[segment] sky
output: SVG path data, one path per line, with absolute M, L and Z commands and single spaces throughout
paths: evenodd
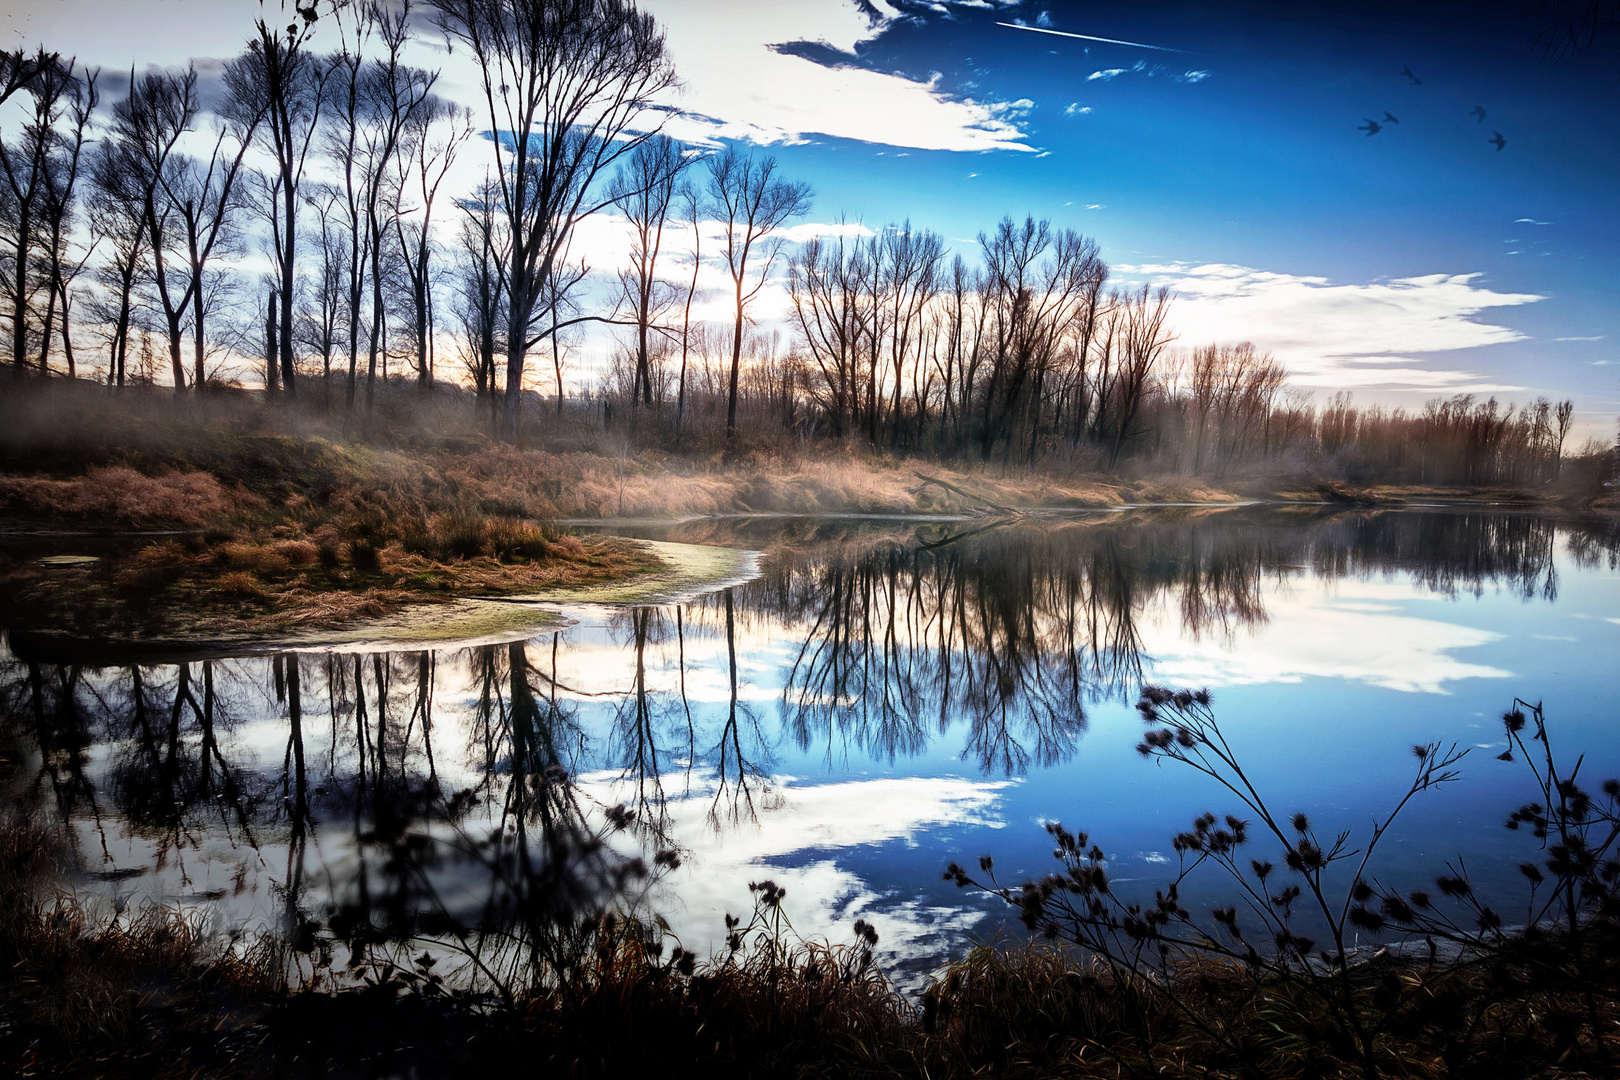
M 940 232 L 966 258 L 1002 215 L 1032 215 L 1097 238 L 1118 282 L 1173 286 L 1178 346 L 1249 340 L 1274 353 L 1318 400 L 1349 389 L 1359 402 L 1414 406 L 1437 394 L 1470 393 L 1521 402 L 1540 395 L 1576 400 L 1578 436 L 1612 437 L 1620 402 L 1620 201 L 1615 198 L 1620 168 L 1620 46 L 1549 62 L 1536 47 L 1537 0 L 1500 4 L 1038 3 L 991 0 L 644 0 L 665 31 L 681 82 L 664 130 L 702 148 L 738 139 L 778 158 L 784 175 L 811 183 L 816 202 L 795 235 L 880 228 L 904 220 Z M 261 7 L 256 0 L 0 0 L 0 42 L 44 44 L 113 72 L 196 60 L 203 72 L 238 50 Z M 443 69 L 442 92 L 473 104 L 475 73 L 425 25 L 416 61 Z M 623 257 L 623 236 L 605 219 L 581 238 L 596 267 Z M 463 158 L 468 177 L 482 173 L 487 149 L 476 146 Z M 763 297 L 762 319 L 782 314 L 781 289 Z

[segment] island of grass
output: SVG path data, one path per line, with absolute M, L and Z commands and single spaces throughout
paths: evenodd
M 686 595 L 747 575 L 752 558 L 742 551 L 596 535 L 574 536 L 538 517 L 519 487 L 496 492 L 436 467 L 440 461 L 338 447 L 316 439 L 270 437 L 226 440 L 227 459 L 208 468 L 160 465 L 145 471 L 126 464 L 94 464 L 78 475 L 0 475 L 7 536 L 0 554 L 0 597 L 11 632 L 150 647 L 182 645 L 287 648 L 342 644 L 509 638 L 539 631 L 559 622 L 542 604 L 654 602 Z M 250 485 L 237 458 L 280 457 Z

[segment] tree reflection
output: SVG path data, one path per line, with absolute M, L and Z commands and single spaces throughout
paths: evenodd
M 761 578 L 682 606 L 622 609 L 592 641 L 579 633 L 444 652 L 325 653 L 109 664 L 92 649 L 17 635 L 0 655 L 0 719 L 4 725 L 7 803 L 101 849 L 81 854 L 83 871 L 108 876 L 145 873 L 164 900 L 195 879 L 207 896 L 245 888 L 251 874 L 268 877 L 284 938 L 311 971 L 346 953 L 351 964 L 399 956 L 426 943 L 461 955 L 469 975 L 497 988 L 568 970 L 596 915 L 635 902 L 659 868 L 672 866 L 681 799 L 715 830 L 752 820 L 766 804 L 778 739 L 839 764 L 861 755 L 890 764 L 925 752 L 937 738 L 958 739 L 965 763 L 999 776 L 1063 762 L 1076 752 L 1091 703 L 1133 696 L 1144 675 L 1144 627 L 1158 619 L 1232 645 L 1265 623 L 1273 585 L 1307 573 L 1330 579 L 1400 573 L 1446 597 L 1498 588 L 1529 601 L 1556 596 L 1559 540 L 1578 566 L 1620 565 L 1620 531 L 1604 518 L 1560 524 L 1535 514 L 1240 511 L 1112 515 L 1080 520 L 889 526 L 793 522 Z M 760 706 L 749 675 L 786 643 L 766 680 L 781 707 Z M 118 867 L 112 851 L 140 851 L 134 866 Z M 237 857 L 235 874 L 218 870 L 224 847 Z M 226 841 L 197 860 L 209 838 Z

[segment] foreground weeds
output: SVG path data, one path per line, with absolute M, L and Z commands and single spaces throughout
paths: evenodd
M 734 952 L 704 962 L 627 924 L 607 920 L 595 930 L 595 946 L 564 982 L 527 992 L 511 1004 L 445 985 L 424 953 L 415 964 L 372 963 L 344 989 L 293 987 L 280 980 L 274 953 L 231 952 L 176 917 L 145 916 L 96 930 L 71 908 L 47 903 L 25 930 L 7 916 L 0 1054 L 24 1075 L 229 1077 L 355 1075 L 470 1076 L 490 1070 L 605 1077 L 698 1069 L 713 1076 L 918 1077 L 1261 1077 L 1282 1080 L 1365 1075 L 1426 1078 L 1606 1075 L 1616 1047 L 1616 942 L 1583 941 L 1583 965 L 1597 980 L 1595 1005 L 1573 990 L 1548 995 L 1535 987 L 1543 956 L 1432 963 L 1385 954 L 1353 968 L 1354 1000 L 1375 1028 L 1380 1065 L 1366 1074 L 1348 1045 L 1331 1050 L 1332 1018 L 1298 988 L 1228 964 L 1186 962 L 1174 968 L 1171 985 L 1138 979 L 1048 944 L 981 946 L 939 972 L 918 1000 L 896 991 L 871 962 L 863 933 L 851 945 L 801 941 L 761 926 L 749 929 Z M 1186 1004 L 1219 1025 L 1219 1038 L 1186 1019 Z M 1523 999 L 1503 992 L 1516 979 Z

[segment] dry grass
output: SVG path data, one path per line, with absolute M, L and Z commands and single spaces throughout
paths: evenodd
M 606 918 L 565 976 L 502 1004 L 378 962 L 361 987 L 288 987 L 278 947 L 210 940 L 194 920 L 173 909 L 100 916 L 50 887 L 56 865 L 52 836 L 14 819 L 0 831 L 0 1051 L 26 1075 L 213 1076 L 297 1075 L 319 1061 L 353 1075 L 461 1076 L 512 1070 L 585 1077 L 700 1071 L 709 1076 L 1098 1078 L 1319 1080 L 1363 1075 L 1318 1000 L 1239 965 L 1207 962 L 1182 964 L 1168 984 L 1135 978 L 1046 945 L 981 945 L 938 972 L 919 1002 L 896 991 L 869 959 L 870 940 L 847 945 L 799 940 L 782 926 L 753 923 L 734 949 L 705 962 L 665 945 L 656 929 Z M 1620 1045 L 1620 948 L 1602 928 L 1580 942 L 1582 983 L 1540 978 L 1536 971 L 1576 962 L 1568 943 L 1544 939 L 1491 961 L 1428 962 L 1382 954 L 1355 969 L 1355 1004 L 1376 1032 L 1379 1076 L 1480 1079 L 1612 1075 Z
M 212 1076 L 249 1073 L 236 1067 L 251 1060 L 252 1044 L 240 1034 L 265 1014 L 284 988 L 273 942 L 244 947 L 206 934 L 194 912 L 158 907 L 120 913 L 88 907 L 65 890 L 59 874 L 59 836 L 10 816 L 0 823 L 0 1056 L 13 1076 Z
M 231 492 L 210 473 L 193 470 L 166 470 L 148 476 L 126 466 L 103 466 L 90 469 L 83 477 L 56 479 L 40 476 L 0 476 L 0 505 L 7 514 L 31 518 L 51 518 L 127 527 L 164 525 L 200 528 L 220 519 L 239 507 L 256 505 L 257 501 L 245 492 Z

